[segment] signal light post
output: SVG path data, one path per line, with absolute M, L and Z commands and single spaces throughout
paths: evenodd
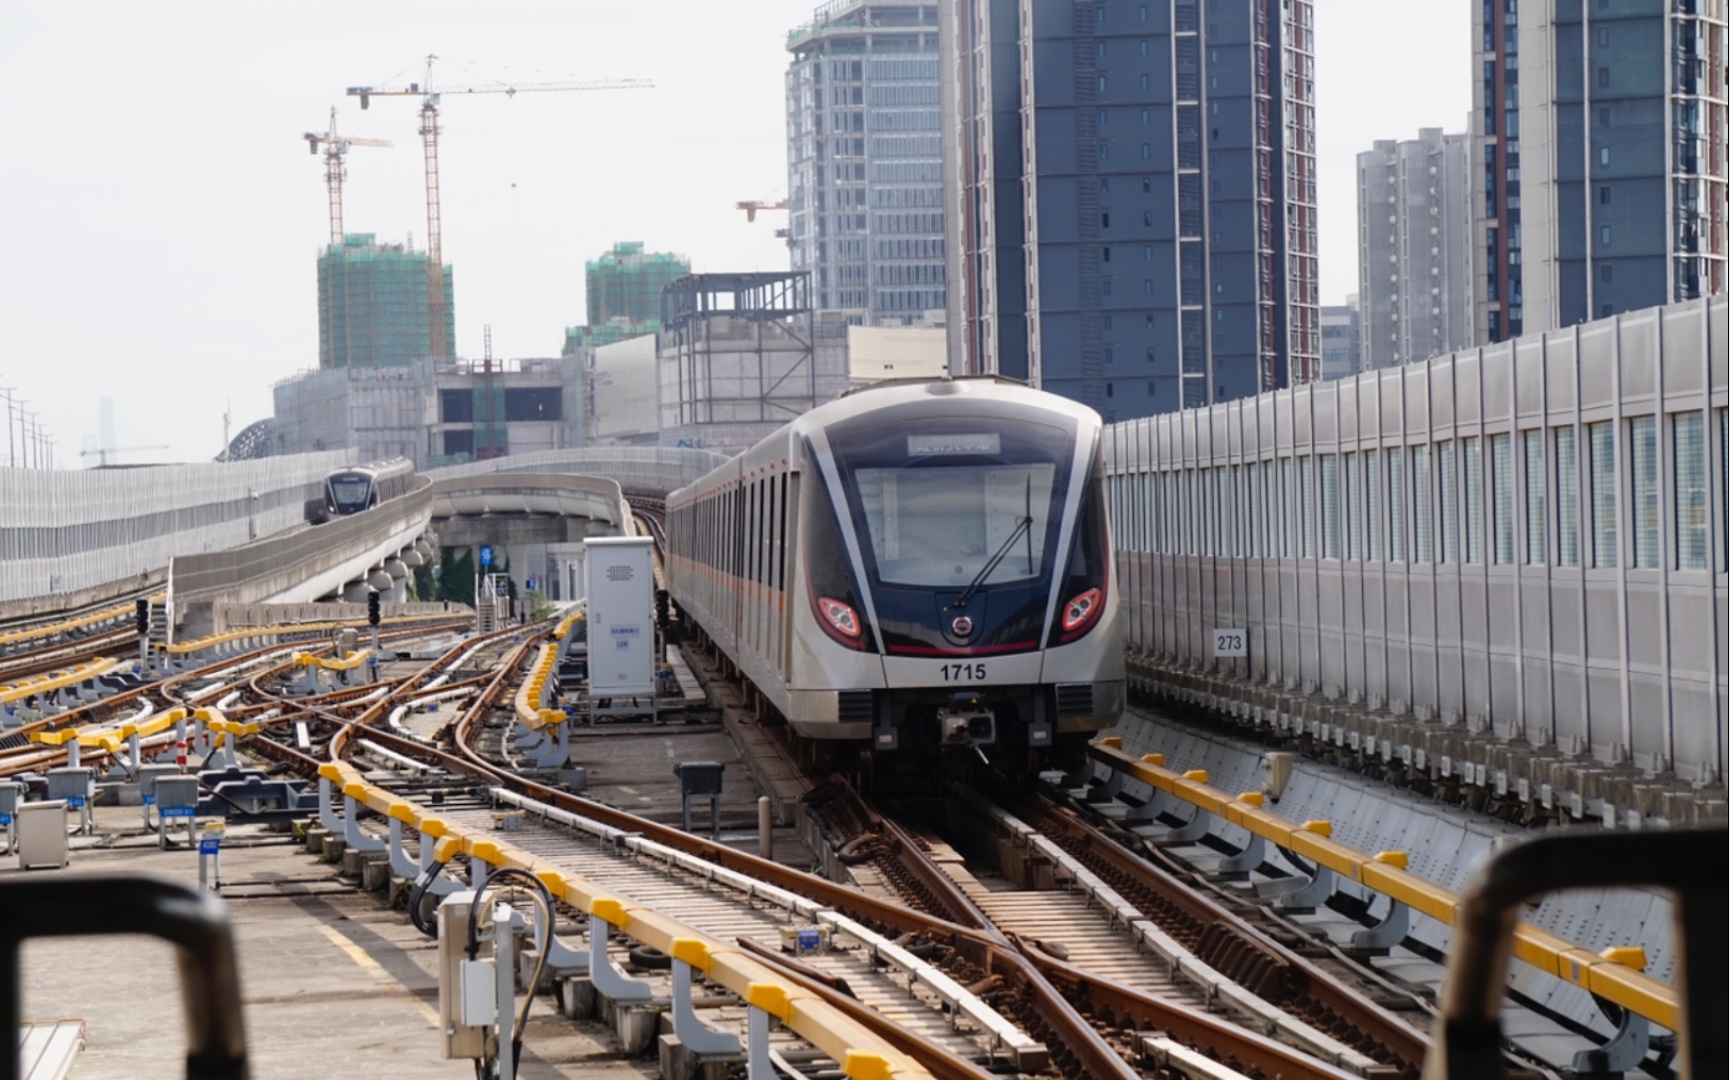
M 381 620 L 381 594 L 376 591 L 369 591 L 367 598 L 367 620 L 371 630 L 371 648 L 376 658 L 379 645 L 379 627 Z
M 148 636 L 151 628 L 151 617 L 149 600 L 145 598 L 138 598 L 135 603 L 135 616 L 136 626 L 139 642 L 139 658 L 142 665 L 149 665 L 149 640 Z

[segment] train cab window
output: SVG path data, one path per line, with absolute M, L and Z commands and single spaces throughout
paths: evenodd
M 1046 425 L 1005 419 L 981 430 L 979 422 L 936 418 L 893 427 L 882 426 L 851 433 L 835 440 L 855 524 L 869 546 L 868 563 L 878 581 L 895 585 L 965 589 L 982 572 L 983 586 L 1028 580 L 1045 575 L 1048 549 L 1055 542 L 1063 505 L 1072 439 L 1067 432 Z

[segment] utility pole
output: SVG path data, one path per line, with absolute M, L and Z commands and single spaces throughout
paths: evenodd
M 8 439 L 8 454 L 7 463 L 9 467 L 16 467 L 16 449 L 12 424 L 12 398 L 15 388 L 5 387 L 0 387 L 0 393 L 5 393 L 7 406 L 7 418 L 6 423 Z

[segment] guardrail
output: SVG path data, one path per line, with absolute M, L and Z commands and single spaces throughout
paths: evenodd
M 430 521 L 431 483 L 424 483 L 415 490 L 367 511 L 318 526 L 303 526 L 266 539 L 227 550 L 175 557 L 170 564 L 169 596 L 178 623 L 190 606 L 221 601 L 245 603 L 267 601 L 299 583 L 313 580 L 357 556 L 332 553 L 354 548 L 381 559 L 392 552 L 379 551 L 407 533 L 411 541 Z
M 434 859 L 445 863 L 460 853 L 493 869 L 510 868 L 526 871 L 540 881 L 552 896 L 590 917 L 591 977 L 605 978 L 611 966 L 604 953 L 607 932 L 613 929 L 662 952 L 734 994 L 759 1013 L 773 1017 L 837 1062 L 845 1075 L 856 1080 L 929 1080 L 930 1073 L 819 997 L 788 981 L 740 948 L 717 941 L 662 914 L 598 886 L 579 875 L 550 866 L 533 855 L 471 829 L 448 822 L 416 804 L 369 784 L 359 770 L 345 762 L 327 762 L 320 767 L 319 778 L 343 793 L 348 824 L 361 806 L 434 838 Z M 758 1018 L 751 1018 L 752 1042 L 757 1043 Z
M 1322 876 L 1333 873 L 1388 897 L 1396 906 L 1382 926 L 1362 933 L 1373 936 L 1385 926 L 1403 938 L 1406 916 L 1401 907 L 1423 913 L 1452 928 L 1460 923 L 1462 899 L 1457 893 L 1406 871 L 1407 853 L 1390 850 L 1369 856 L 1330 839 L 1331 824 L 1325 821 L 1294 822 L 1262 809 L 1262 793 L 1253 791 L 1234 796 L 1209 785 L 1205 769 L 1181 773 L 1165 768 L 1163 754 L 1150 754 L 1138 759 L 1121 750 L 1123 740 L 1112 735 L 1090 744 L 1089 755 L 1121 776 L 1132 778 L 1251 833 L 1251 845 L 1234 865 L 1260 864 L 1260 844 L 1271 843 L 1316 864 L 1318 876 L 1310 883 L 1322 900 L 1331 889 L 1331 879 Z M 1530 924 L 1520 923 L 1513 933 L 1513 955 L 1522 961 L 1674 1031 L 1680 1015 L 1678 991 L 1629 965 L 1645 965 L 1643 949 L 1615 946 L 1597 954 Z M 1197 839 L 1207 823 L 1199 816 L 1184 832 L 1186 838 Z

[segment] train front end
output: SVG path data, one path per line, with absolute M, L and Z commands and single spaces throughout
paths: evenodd
M 807 601 L 822 638 L 802 643 L 801 658 L 824 669 L 819 679 L 794 678 L 793 685 L 838 687 L 831 705 L 835 738 L 868 738 L 875 753 L 926 754 L 959 750 L 1021 769 L 1043 766 L 1056 750 L 1075 750 L 1088 734 L 1114 723 L 1123 709 L 1125 680 L 1115 583 L 1104 511 L 1097 414 L 1070 401 L 1015 385 L 983 380 L 942 381 L 888 392 L 897 397 L 809 432 L 804 530 Z M 807 736 L 830 734 L 796 720 Z
M 377 497 L 374 473 L 363 469 L 350 469 L 331 473 L 326 479 L 326 511 L 333 516 L 346 516 L 362 512 L 377 504 Z

